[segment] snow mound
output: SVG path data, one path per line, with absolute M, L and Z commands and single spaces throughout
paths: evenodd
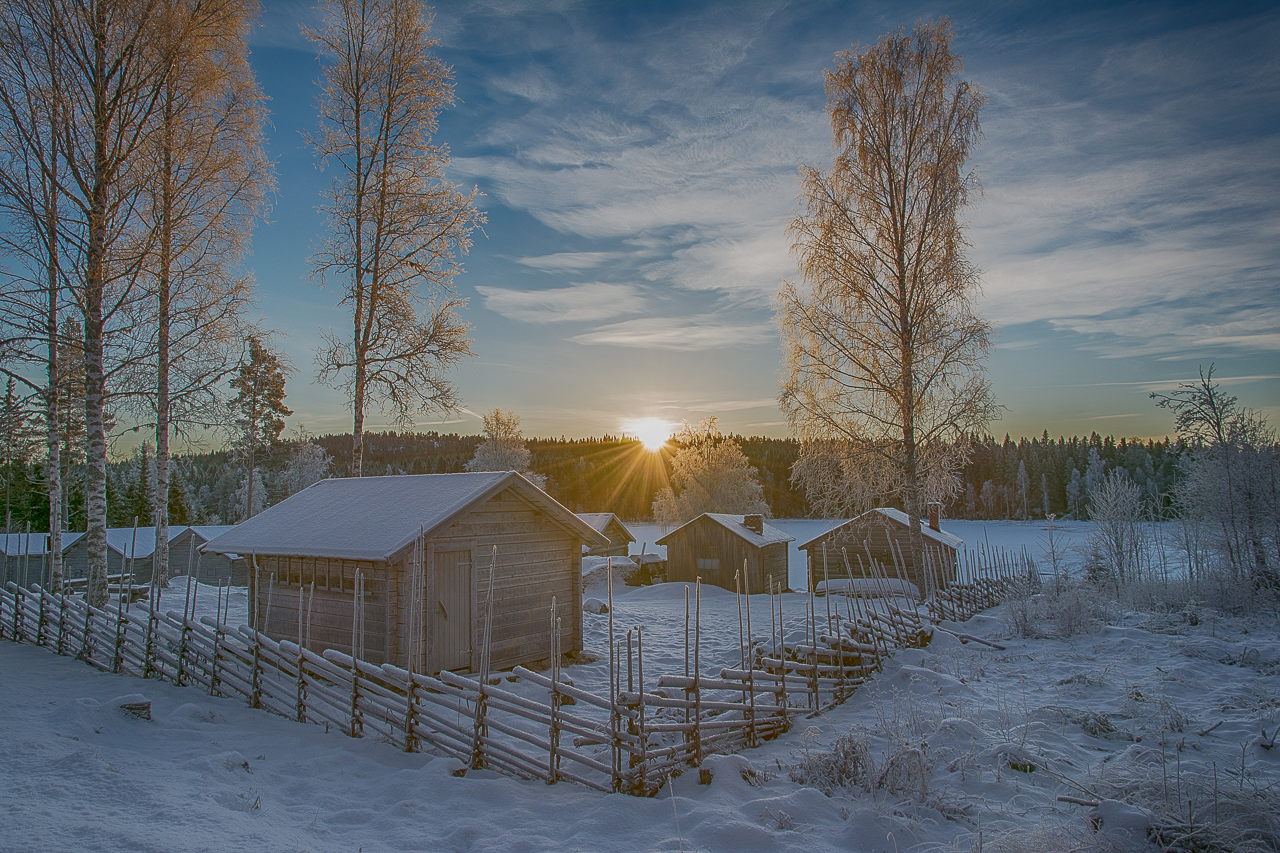
M 188 760 L 182 764 L 182 768 L 202 773 L 218 773 L 229 772 L 252 773 L 249 762 L 241 752 L 233 750 Z
M 600 591 L 607 590 L 609 571 L 608 567 L 610 558 L 593 556 L 582 557 L 583 583 L 584 591 L 589 589 L 598 594 Z M 621 591 L 628 577 L 637 570 L 638 566 L 635 562 L 627 558 L 613 557 L 612 561 L 613 569 L 613 582 L 615 595 Z

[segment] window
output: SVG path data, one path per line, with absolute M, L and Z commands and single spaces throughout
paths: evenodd
M 699 573 L 705 572 L 709 574 L 719 572 L 720 562 L 718 558 L 696 558 L 696 568 Z

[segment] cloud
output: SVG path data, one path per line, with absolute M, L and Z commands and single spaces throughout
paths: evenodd
M 621 252 L 568 252 L 521 258 L 518 263 L 546 272 L 576 272 L 597 267 L 621 257 Z
M 629 285 L 604 283 L 584 283 L 556 289 L 525 291 L 478 285 L 476 289 L 484 298 L 485 307 L 512 320 L 538 324 L 573 321 L 592 322 L 644 310 L 644 299 L 635 288 Z
M 715 403 L 703 403 L 687 406 L 688 411 L 699 412 L 735 411 L 777 406 L 777 401 L 774 397 L 754 400 L 714 402 Z
M 777 335 L 775 327 L 771 323 L 748 324 L 727 323 L 712 314 L 684 318 L 640 318 L 609 325 L 594 331 L 576 335 L 571 340 L 584 344 L 684 351 L 697 351 L 736 346 L 752 346 L 764 343 Z

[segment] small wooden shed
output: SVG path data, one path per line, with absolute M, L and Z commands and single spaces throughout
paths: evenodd
M 657 540 L 655 544 L 666 546 L 668 582 L 692 582 L 700 577 L 703 582 L 731 590 L 736 590 L 735 575 L 746 567 L 741 589 L 751 595 L 769 591 L 771 581 L 786 588 L 788 584 L 788 544 L 794 538 L 777 528 L 764 522 L 762 515 L 739 515 L 716 513 L 704 513 Z
M 495 669 L 548 658 L 551 652 L 552 604 L 560 621 L 560 647 L 565 653 L 582 649 L 581 592 L 581 546 L 604 547 L 608 540 L 520 474 L 509 471 L 327 479 L 320 481 L 205 544 L 204 553 L 232 553 L 249 556 L 249 622 L 275 639 L 299 639 L 299 601 L 311 608 L 309 647 L 352 652 L 353 638 L 363 658 L 374 663 L 412 664 L 417 672 L 466 671 L 479 667 L 492 552 L 496 545 L 490 662 Z
M 607 537 L 609 541 L 609 545 L 605 547 L 596 547 L 588 549 L 586 556 L 607 556 L 624 557 L 628 556 L 630 543 L 636 542 L 636 538 L 614 513 L 577 513 L 578 517 L 598 532 Z
M 201 583 L 215 584 L 228 583 L 233 586 L 246 586 L 248 582 L 247 560 L 240 554 L 203 553 L 200 549 L 208 542 L 233 529 L 234 525 L 195 525 L 186 528 L 171 539 L 169 562 L 171 575 L 175 576 L 192 574 Z
M 47 584 L 46 576 L 48 569 L 48 533 L 33 532 L 24 533 L 0 534 L 0 584 L 11 582 L 21 585 Z
M 147 584 L 151 582 L 156 541 L 156 530 L 154 526 L 131 528 L 110 528 L 106 529 L 107 545 L 107 573 L 109 577 L 118 576 L 132 567 L 133 572 L 132 584 Z M 63 574 L 69 580 L 87 577 L 87 537 L 84 532 L 63 534 Z M 169 533 L 171 542 L 185 531 L 185 526 L 170 526 Z
M 948 584 L 955 580 L 957 552 L 964 544 L 962 539 L 941 529 L 936 516 L 921 524 L 933 584 L 927 583 L 923 568 L 915 566 L 910 545 L 909 516 L 900 509 L 881 507 L 869 511 L 838 525 L 798 547 L 806 552 L 809 581 L 812 589 L 829 577 L 833 585 L 847 578 L 850 571 L 855 579 L 871 576 L 868 557 L 886 567 L 889 579 L 898 578 L 899 567 L 904 567 L 907 581 L 915 587 L 915 594 L 923 594 L 935 584 Z M 844 553 L 848 553 L 849 569 L 845 566 Z M 824 573 L 824 544 L 827 563 Z

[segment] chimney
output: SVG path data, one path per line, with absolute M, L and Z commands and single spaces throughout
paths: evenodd
M 940 503 L 936 502 L 932 502 L 927 505 L 928 511 L 928 524 L 929 528 L 935 531 L 940 531 Z
M 744 516 L 743 523 L 746 528 L 759 535 L 763 533 L 763 516 L 760 514 L 749 514 Z

